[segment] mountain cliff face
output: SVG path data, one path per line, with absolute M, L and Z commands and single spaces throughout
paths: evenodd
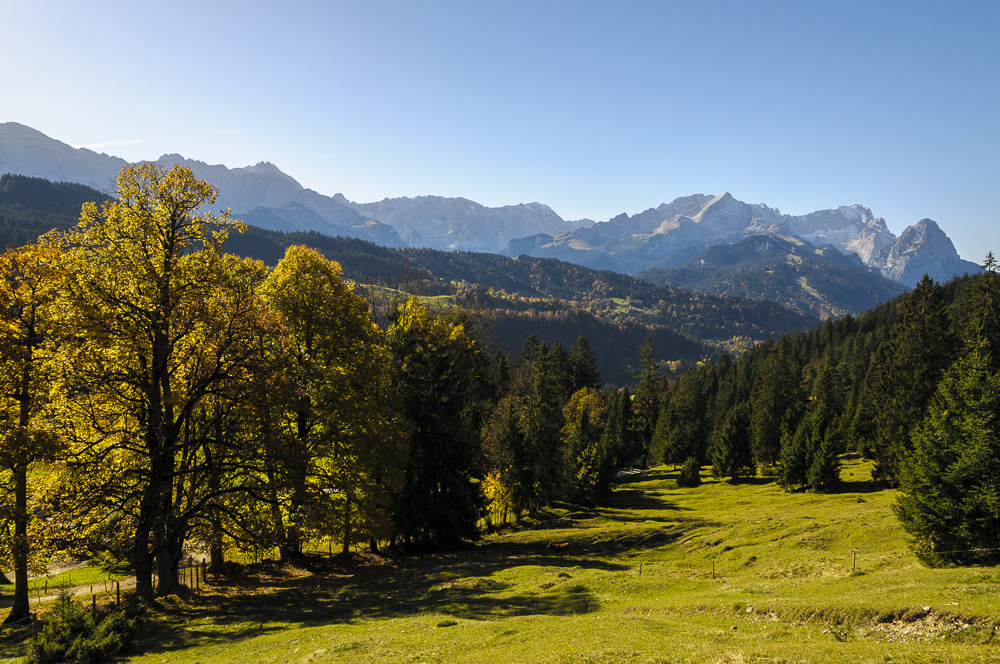
M 893 242 L 882 249 L 873 261 L 884 276 L 907 285 L 916 284 L 925 273 L 940 281 L 943 275 L 951 276 L 978 272 L 980 268 L 977 264 L 961 259 L 957 253 L 952 242 L 933 220 L 925 218 L 908 228 Z

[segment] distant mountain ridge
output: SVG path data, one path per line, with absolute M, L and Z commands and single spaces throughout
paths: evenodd
M 219 207 L 231 207 L 235 215 L 254 225 L 284 232 L 307 231 L 365 239 L 390 247 L 421 247 L 555 258 L 594 268 L 632 274 L 651 269 L 667 269 L 697 257 L 711 247 L 734 244 L 753 236 L 789 236 L 817 247 L 832 246 L 845 255 L 856 254 L 861 262 L 853 279 L 865 279 L 864 271 L 873 271 L 910 287 L 926 272 L 941 282 L 979 267 L 959 257 L 947 235 L 932 220 L 923 220 L 905 230 L 898 239 L 869 208 L 855 204 L 793 217 L 762 204 L 743 203 L 727 192 L 717 196 L 698 194 L 682 197 L 631 216 L 623 214 L 604 222 L 567 222 L 546 205 L 535 203 L 489 208 L 466 199 L 431 196 L 387 199 L 374 203 L 354 203 L 341 194 L 325 196 L 303 186 L 269 162 L 233 169 L 168 154 L 155 160 L 166 167 L 178 162 L 220 188 Z M 85 184 L 106 192 L 125 160 L 83 148 L 75 149 L 22 124 L 0 122 L 0 172 Z
M 392 226 L 409 245 L 451 250 L 494 252 L 503 250 L 511 238 L 541 233 L 559 233 L 577 230 L 546 205 L 535 203 L 489 208 L 463 198 L 446 198 L 435 196 L 421 196 L 414 198 L 385 199 L 381 202 L 362 204 L 345 202 L 360 213 Z
M 950 240 L 933 221 L 924 220 L 908 228 L 898 239 L 889 231 L 883 219 L 874 216 L 869 208 L 859 205 L 845 206 L 798 216 L 786 215 L 763 204 L 750 205 L 725 193 L 714 197 L 702 195 L 688 196 L 632 216 L 622 215 L 577 232 L 518 239 L 509 244 L 509 252 L 556 258 L 601 269 L 611 269 L 632 274 L 652 269 L 668 269 L 696 257 L 711 247 L 737 243 L 749 237 L 768 235 L 792 237 L 816 246 L 831 245 L 845 255 L 856 254 L 861 262 L 860 268 L 871 269 L 906 286 L 914 285 L 925 271 L 938 281 L 946 281 L 955 275 L 978 270 L 978 265 L 961 259 Z

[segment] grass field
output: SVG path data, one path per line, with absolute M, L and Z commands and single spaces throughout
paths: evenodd
M 849 459 L 844 464 L 842 490 L 834 494 L 785 494 L 774 483 L 759 479 L 734 485 L 708 480 L 695 489 L 677 489 L 674 471 L 659 469 L 631 477 L 617 487 L 607 504 L 594 510 L 556 509 L 531 528 L 494 536 L 466 550 L 408 558 L 356 556 L 353 562 L 318 560 L 312 571 L 263 564 L 241 581 L 203 593 L 168 599 L 144 628 L 138 651 L 129 661 L 145 663 L 294 662 L 489 662 L 734 662 L 996 662 L 1000 657 L 996 628 L 1000 618 L 1000 570 L 988 567 L 928 569 L 916 562 L 891 512 L 892 492 L 875 490 L 866 463 Z M 547 541 L 572 542 L 573 550 L 562 556 L 545 551 Z M 17 655 L 17 647 L 6 646 L 0 657 Z

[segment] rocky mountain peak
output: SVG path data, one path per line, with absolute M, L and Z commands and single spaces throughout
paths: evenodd
M 935 221 L 925 218 L 906 228 L 897 239 L 882 250 L 874 261 L 878 266 L 883 275 L 909 286 L 915 285 L 925 273 L 938 281 L 945 281 L 956 275 L 979 271 L 979 265 L 960 258 L 951 241 Z

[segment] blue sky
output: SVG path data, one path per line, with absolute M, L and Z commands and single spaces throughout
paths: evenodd
M 897 233 L 924 216 L 938 220 L 964 257 L 979 263 L 988 249 L 1000 252 L 1000 222 L 997 200 L 1000 163 L 1000 4 L 996 2 L 602 2 L 431 2 L 370 0 L 355 2 L 145 2 L 0 0 L 0 121 L 19 121 L 67 143 L 139 161 L 170 153 L 234 167 L 268 160 L 309 188 L 362 202 L 423 194 L 463 196 L 490 206 L 539 201 L 566 218 L 605 220 L 624 211 L 633 214 L 683 195 L 729 191 L 739 199 L 797 214 L 844 204 L 866 204 Z

